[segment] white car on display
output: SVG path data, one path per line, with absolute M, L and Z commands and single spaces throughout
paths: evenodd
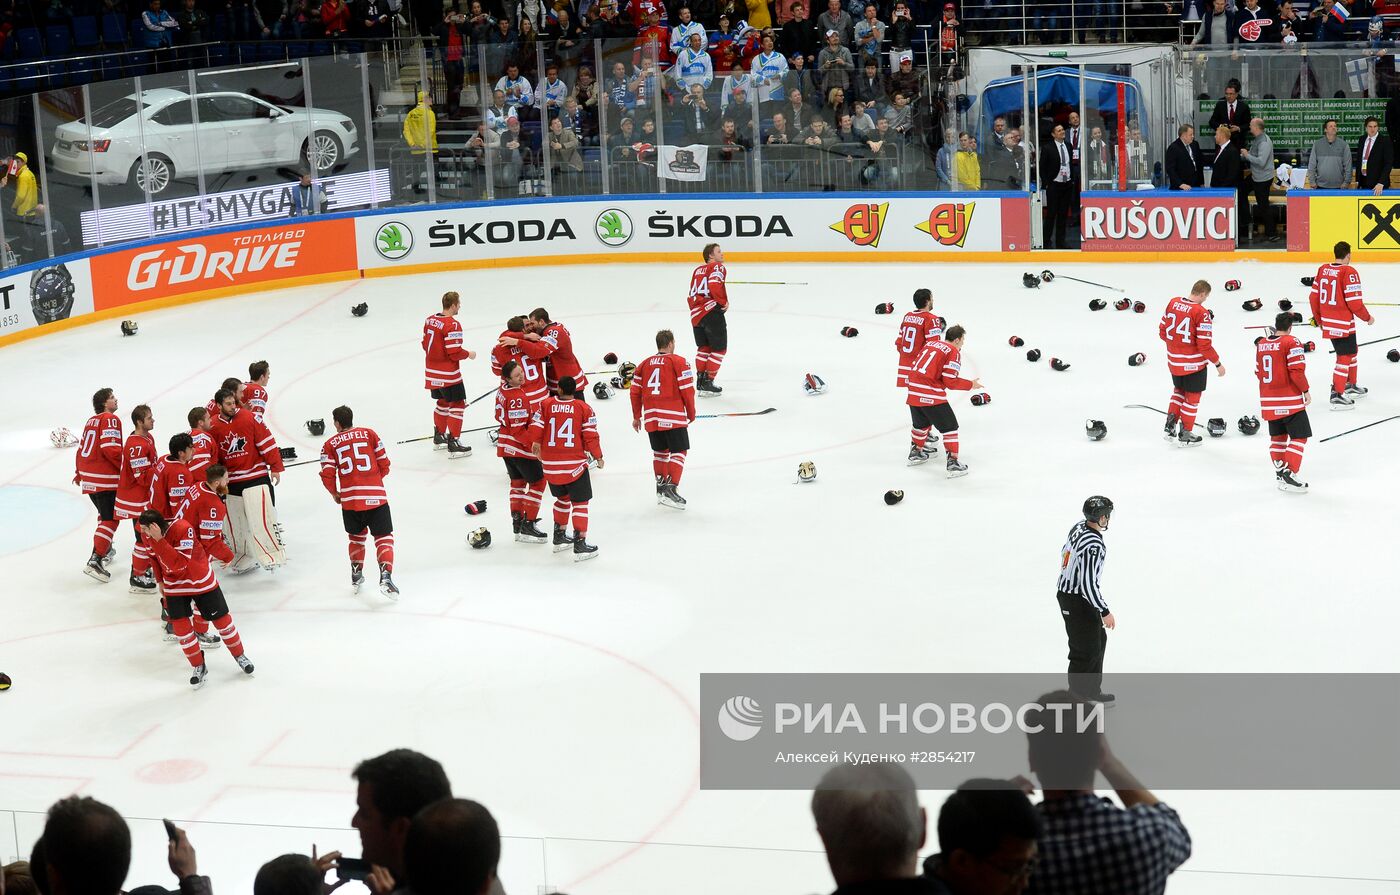
M 51 160 L 55 171 L 107 185 L 127 183 L 153 196 L 163 194 L 176 178 L 287 165 L 308 165 L 318 177 L 327 175 L 359 151 L 357 127 L 349 117 L 327 109 L 282 107 L 239 92 L 203 92 L 192 98 L 186 91 L 159 87 L 130 95 L 99 108 L 83 119 L 57 126 Z

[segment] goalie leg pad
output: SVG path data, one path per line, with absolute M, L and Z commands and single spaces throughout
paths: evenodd
M 286 559 L 281 540 L 278 534 L 280 528 L 270 488 L 264 484 L 244 489 L 242 500 L 248 534 L 248 553 L 265 568 L 273 568 L 284 563 Z

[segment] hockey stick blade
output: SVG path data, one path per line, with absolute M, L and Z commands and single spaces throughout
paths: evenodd
M 1361 431 L 1391 420 L 1400 419 L 1400 415 L 1397 415 L 1384 418 L 1375 422 L 1351 429 L 1320 439 L 1320 443 L 1324 443 L 1341 437 L 1350 434 Z
M 1132 404 L 1134 405 L 1124 405 L 1124 409 L 1144 409 L 1153 411 L 1163 415 L 1168 415 L 1166 411 L 1161 410 L 1157 408 L 1146 405 Z
M 727 284 L 740 285 L 761 285 L 784 286 L 806 286 L 810 284 L 804 282 L 770 281 L 726 281 Z
M 773 406 L 759 411 L 710 414 L 705 414 L 697 415 L 696 419 L 707 419 L 727 417 L 746 417 L 753 416 L 764 415 L 777 411 Z
M 1098 287 L 1121 293 L 1126 291 L 1118 287 L 1115 287 L 1066 275 L 1054 274 L 1054 279 L 1064 279 L 1088 285 L 1092 285 Z

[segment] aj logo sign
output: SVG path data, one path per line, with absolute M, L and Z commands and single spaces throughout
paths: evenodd
M 850 206 L 846 211 L 841 221 L 830 225 L 830 229 L 840 233 L 856 246 L 878 247 L 883 224 L 890 204 L 861 203 Z
M 921 221 L 915 225 L 917 229 L 932 236 L 940 245 L 951 247 L 963 247 L 969 232 L 975 206 L 975 203 L 945 203 L 934 207 L 926 220 Z

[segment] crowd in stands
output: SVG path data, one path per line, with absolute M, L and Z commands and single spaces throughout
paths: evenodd
M 1058 728 L 1052 719 L 1055 708 L 1076 700 L 1067 690 L 1040 696 L 1040 708 L 1028 716 L 1029 768 L 1043 789 L 1038 804 L 1031 801 L 1035 783 L 1026 778 L 968 780 L 944 801 L 934 825 L 938 850 L 919 862 L 919 853 L 931 851 L 929 822 L 909 773 L 897 763 L 841 764 L 828 770 L 814 789 L 810 808 L 838 895 L 1007 895 L 1027 891 L 1041 895 L 1160 895 L 1170 875 L 1191 856 L 1191 839 L 1177 812 L 1144 788 L 1092 726 Z M 501 834 L 489 809 L 474 801 L 454 797 L 442 764 L 413 750 L 397 749 L 359 763 L 352 774 L 358 785 L 352 825 L 359 833 L 362 857 L 353 860 L 336 851 L 281 855 L 263 863 L 256 872 L 252 895 L 328 895 L 344 879 L 362 878 L 373 895 L 505 895 L 496 873 L 501 855 Z M 6 865 L 0 893 L 21 895 L 214 895 L 215 881 L 200 874 L 196 850 L 183 829 L 172 827 L 166 853 L 173 880 L 128 880 L 132 839 L 125 819 L 111 807 L 89 797 L 68 796 L 53 805 L 29 861 Z M 1122 805 L 1095 794 L 1096 775 L 1102 775 Z

